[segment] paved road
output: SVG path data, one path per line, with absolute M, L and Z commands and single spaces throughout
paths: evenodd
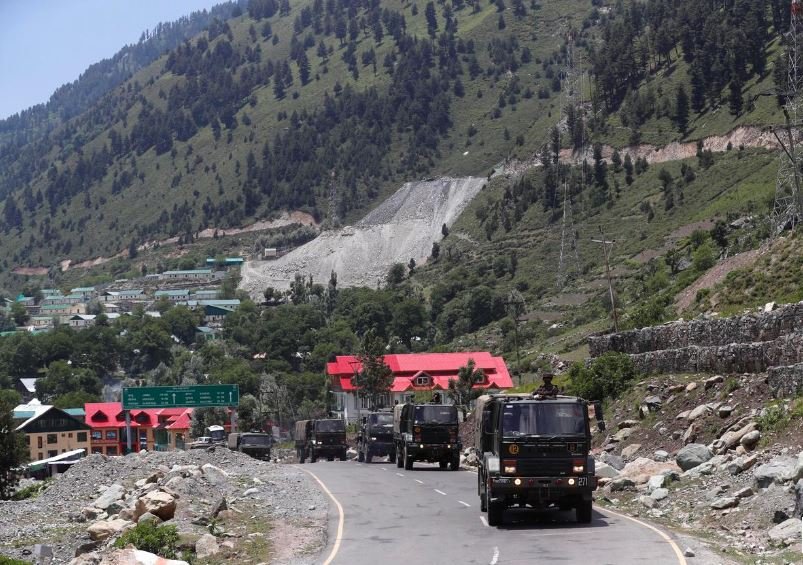
M 479 564 L 488 565 L 561 563 L 566 564 L 620 565 L 648 563 L 652 565 L 686 565 L 679 549 L 667 534 L 645 524 L 605 511 L 595 510 L 591 524 L 579 525 L 574 521 L 574 512 L 535 513 L 510 510 L 506 512 L 504 528 L 490 528 L 479 508 L 479 499 L 476 493 L 476 474 L 469 471 L 442 471 L 429 464 L 417 463 L 411 472 L 387 463 L 362 464 L 349 462 L 321 462 L 302 466 L 321 482 L 342 508 L 342 519 L 335 502 L 330 505 L 330 542 L 320 561 L 332 565 L 370 565 Z M 341 543 L 337 542 L 338 524 L 342 529 Z

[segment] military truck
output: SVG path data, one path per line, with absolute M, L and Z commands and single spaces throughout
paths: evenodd
M 273 438 L 271 434 L 259 432 L 248 432 L 246 433 L 231 433 L 228 437 L 228 447 L 232 450 L 241 452 L 258 459 L 265 460 L 270 460 L 271 452 L 271 448 L 273 444 Z
M 592 516 L 592 493 L 596 488 L 594 460 L 590 454 L 591 440 L 589 409 L 593 405 L 598 429 L 605 430 L 601 405 L 575 397 L 556 395 L 499 394 L 481 396 L 477 401 L 475 410 L 476 418 L 475 447 L 479 456 L 478 483 L 481 511 L 488 512 L 488 525 L 497 526 L 502 524 L 505 509 L 511 507 L 544 509 L 575 510 L 577 522 L 590 523 Z
M 403 467 L 408 470 L 412 470 L 415 461 L 437 462 L 442 470 L 448 467 L 454 471 L 458 470 L 462 445 L 458 433 L 458 414 L 455 406 L 442 404 L 420 404 L 407 403 L 394 406 L 393 432 L 397 457 L 396 462 L 398 467 Z
M 318 419 L 314 420 L 305 420 L 296 422 L 295 433 L 295 443 L 297 457 L 300 463 L 304 463 L 307 458 L 314 464 L 321 455 L 331 461 L 338 457 L 342 460 L 346 460 L 347 449 L 345 423 L 340 419 Z
M 373 456 L 388 456 L 391 463 L 396 462 L 396 448 L 393 435 L 393 413 L 389 411 L 379 411 L 363 416 L 357 439 L 358 462 L 371 463 Z

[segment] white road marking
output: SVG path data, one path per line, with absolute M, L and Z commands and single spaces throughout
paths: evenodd
M 485 527 L 489 527 L 489 525 L 485 516 L 480 516 L 480 519 Z
M 413 479 L 416 480 L 414 481 L 420 484 L 424 484 L 423 481 L 417 479 Z
M 491 561 L 490 560 L 490 565 L 496 565 L 498 562 L 500 553 L 498 547 L 494 547 L 493 555 Z
M 467 507 L 470 507 L 471 505 L 463 501 L 459 500 L 458 501 L 459 503 Z
M 396 473 L 396 475 L 400 477 L 404 477 L 404 474 L 400 473 Z
M 381 468 L 381 470 L 386 471 L 388 470 L 385 468 Z
M 444 492 L 437 489 L 432 489 L 436 492 L 442 495 L 446 496 L 448 494 Z
M 337 531 L 334 544 L 330 553 L 326 560 L 323 563 L 323 565 L 330 565 L 334 560 L 339 550 L 343 538 L 344 522 L 344 511 L 342 506 L 338 500 L 320 479 L 312 472 L 302 468 L 302 470 L 310 475 L 317 481 L 324 491 L 336 505 L 338 512 L 338 522 Z
M 666 533 L 651 525 L 634 518 L 611 510 L 595 508 L 603 513 L 608 513 L 618 517 L 626 519 L 648 528 L 656 533 L 670 545 L 674 552 L 678 560 L 679 565 L 687 565 L 687 562 L 682 551 L 672 539 Z

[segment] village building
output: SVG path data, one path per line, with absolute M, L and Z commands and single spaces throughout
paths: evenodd
M 13 418 L 21 423 L 14 429 L 25 434 L 29 455 L 31 461 L 39 461 L 77 450 L 82 450 L 88 454 L 90 447 L 89 427 L 78 418 L 71 415 L 66 411 L 50 405 L 44 405 L 33 399 L 29 404 L 18 405 L 13 412 Z
M 166 271 L 160 274 L 160 278 L 167 280 L 184 280 L 209 279 L 213 277 L 213 273 L 211 269 L 195 269 L 193 270 L 184 270 Z
M 154 292 L 154 298 L 157 300 L 164 298 L 172 302 L 179 302 L 189 300 L 190 296 L 190 291 L 187 289 L 168 289 L 164 290 L 159 290 Z
M 98 298 L 100 302 L 105 303 L 141 302 L 147 300 L 147 296 L 143 289 L 133 289 L 129 290 L 107 290 L 101 293 Z
M 475 362 L 475 368 L 483 371 L 485 379 L 474 386 L 489 392 L 499 392 L 513 387 L 512 379 L 503 358 L 493 356 L 487 352 L 463 352 L 459 353 L 392 354 L 384 356 L 384 361 L 393 373 L 393 381 L 390 392 L 380 402 L 381 406 L 389 407 L 395 404 L 413 401 L 418 393 L 430 394 L 441 391 L 443 400 L 448 402 L 448 397 L 445 393 L 448 389 L 450 380 L 457 379 L 459 368 L 466 366 L 471 359 Z M 357 418 L 360 410 L 369 409 L 368 398 L 362 398 L 352 381 L 353 377 L 363 369 L 357 356 L 337 356 L 334 362 L 327 363 L 326 369 L 334 396 L 334 409 L 337 415 L 349 419 Z
M 183 449 L 187 441 L 191 424 L 192 408 L 171 408 L 169 409 L 143 409 L 130 411 L 132 450 L 137 452 L 146 449 L 150 451 L 165 451 L 173 449 Z M 127 452 L 127 443 L 125 413 L 120 402 L 108 402 L 106 403 L 89 403 L 85 404 L 86 424 L 91 427 L 91 453 L 100 453 L 106 455 L 121 455 Z

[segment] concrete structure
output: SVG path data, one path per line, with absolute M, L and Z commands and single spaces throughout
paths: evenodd
M 84 449 L 88 453 L 90 448 L 89 427 L 78 419 L 72 416 L 65 411 L 50 405 L 42 405 L 35 400 L 27 404 L 16 407 L 13 414 L 16 420 L 24 420 L 14 429 L 25 434 L 31 461 L 37 461 L 58 456 L 69 451 Z
M 131 290 L 109 290 L 105 291 L 99 295 L 99 301 L 103 303 L 132 302 L 147 301 L 147 297 L 143 289 L 133 289 Z
M 394 379 L 390 392 L 383 402 L 386 407 L 413 400 L 417 392 L 429 393 L 448 390 L 449 381 L 457 378 L 459 369 L 467 365 L 470 359 L 474 361 L 476 369 L 481 369 L 485 375 L 485 381 L 474 386 L 488 391 L 499 391 L 512 388 L 513 384 L 504 359 L 492 356 L 489 352 L 466 352 L 458 353 L 394 354 L 384 356 L 384 361 L 393 373 Z M 359 392 L 352 382 L 353 377 L 363 369 L 358 357 L 352 356 L 337 356 L 334 362 L 327 363 L 326 371 L 330 379 L 335 398 L 334 410 L 342 417 L 349 419 L 357 417 L 360 410 L 369 408 L 365 399 L 359 397 Z
M 96 291 L 95 287 L 80 287 L 71 289 L 71 295 L 76 295 L 80 296 L 83 300 L 87 300 L 95 296 L 97 292 Z
M 165 298 L 172 302 L 179 302 L 189 300 L 190 296 L 190 291 L 186 289 L 169 289 L 165 290 L 159 290 L 154 293 L 154 298 L 156 299 Z
M 180 280 L 184 279 L 188 280 L 205 279 L 213 278 L 213 273 L 211 269 L 196 269 L 194 270 L 184 270 L 168 271 L 161 273 L 160 278 L 167 280 Z

